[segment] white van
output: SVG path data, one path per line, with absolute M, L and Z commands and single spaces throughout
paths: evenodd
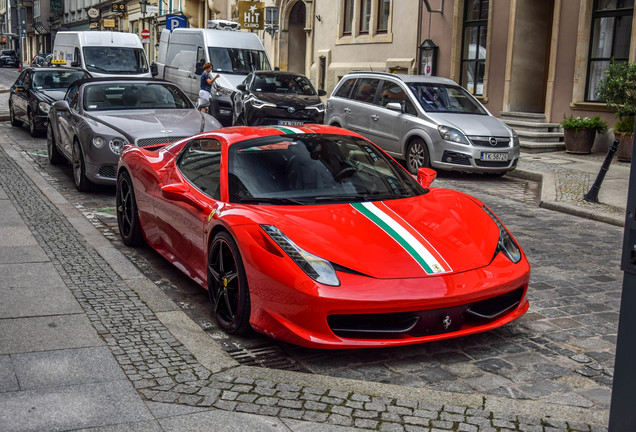
M 213 65 L 212 76 L 219 74 L 220 78 L 216 80 L 211 103 L 211 114 L 223 123 L 231 122 L 233 110 L 231 96 L 236 90 L 236 86 L 242 82 L 248 74 L 254 70 L 271 70 L 270 64 L 261 42 L 256 34 L 240 31 L 192 28 L 177 28 L 172 31 L 164 29 L 161 35 L 157 58 L 158 77 L 176 83 L 193 101 L 197 100 L 200 87 L 200 81 L 204 63 L 209 62 Z
M 84 68 L 95 77 L 110 77 L 115 76 L 138 77 L 152 77 L 149 67 L 147 57 L 139 37 L 135 34 L 131 33 L 104 31 L 60 31 L 55 35 L 52 63 Z

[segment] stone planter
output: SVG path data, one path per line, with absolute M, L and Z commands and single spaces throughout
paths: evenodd
M 634 133 L 614 132 L 615 139 L 619 141 L 618 149 L 616 154 L 619 161 L 627 162 L 631 162 L 633 149 Z
M 591 153 L 592 146 L 593 146 L 596 134 L 596 129 L 574 129 L 566 128 L 564 131 L 564 143 L 566 152 L 576 154 L 587 154 Z

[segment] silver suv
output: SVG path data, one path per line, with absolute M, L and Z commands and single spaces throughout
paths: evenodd
M 327 101 L 325 123 L 346 128 L 361 134 L 378 145 L 394 157 L 404 160 L 409 171 L 414 175 L 420 167 L 431 167 L 439 169 L 503 174 L 516 168 L 520 152 L 519 140 L 514 131 L 489 113 L 487 109 L 467 91 L 450 79 L 412 75 L 401 75 L 377 72 L 352 72 L 342 78 Z

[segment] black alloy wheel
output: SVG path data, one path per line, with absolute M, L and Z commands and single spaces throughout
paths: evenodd
M 417 175 L 417 171 L 421 168 L 430 168 L 430 159 L 426 143 L 420 138 L 415 138 L 409 143 L 406 154 L 406 166 L 409 172 L 414 175 Z
M 47 130 L 47 144 L 48 158 L 51 165 L 57 165 L 62 164 L 65 160 L 57 148 L 55 138 L 51 124 L 49 123 Z
M 10 120 L 11 125 L 15 127 L 19 127 L 22 126 L 22 122 L 16 119 L 14 110 L 12 105 L 10 102 L 9 106 L 9 110 Z
M 36 128 L 35 119 L 31 110 L 28 110 L 27 116 L 29 125 L 29 131 L 31 136 L 34 137 L 38 137 L 39 135 L 39 130 Z
M 90 181 L 88 179 L 86 175 L 86 169 L 85 165 L 84 156 L 79 142 L 76 138 L 73 143 L 72 163 L 73 169 L 74 182 L 78 191 L 83 192 L 89 191 L 91 187 Z
M 212 303 L 212 313 L 220 327 L 229 334 L 244 334 L 252 330 L 249 321 L 251 306 L 246 276 L 238 248 L 234 240 L 230 234 L 223 231 L 215 236 L 209 248 L 207 272 L 209 297 Z
M 123 243 L 128 246 L 138 246 L 143 244 L 144 240 L 142 231 L 132 182 L 128 173 L 124 170 L 119 176 L 117 180 L 116 199 L 116 210 L 118 226 Z

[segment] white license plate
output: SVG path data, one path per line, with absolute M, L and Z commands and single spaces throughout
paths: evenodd
M 506 152 L 481 152 L 481 160 L 484 161 L 508 161 L 509 157 L 508 153 Z
M 303 121 L 285 120 L 279 120 L 278 123 L 278 125 L 289 126 L 300 126 L 304 124 L 304 122 Z

